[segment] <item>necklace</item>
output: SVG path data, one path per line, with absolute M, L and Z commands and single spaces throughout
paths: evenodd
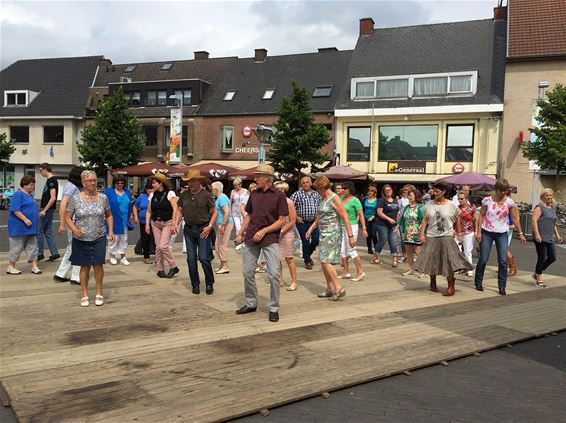
M 84 192 L 84 193 L 87 199 L 94 199 L 96 197 L 97 193 L 98 192 L 96 192 L 92 194 L 90 194 L 85 191 Z

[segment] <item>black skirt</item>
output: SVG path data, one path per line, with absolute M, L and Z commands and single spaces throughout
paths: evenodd
M 70 258 L 71 264 L 76 266 L 97 265 L 105 264 L 106 246 L 106 236 L 102 236 L 93 241 L 84 241 L 74 238 L 72 240 L 72 250 Z

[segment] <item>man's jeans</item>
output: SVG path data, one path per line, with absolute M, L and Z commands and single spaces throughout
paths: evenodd
M 500 233 L 491 232 L 482 229 L 482 236 L 480 244 L 480 256 L 477 264 L 475 276 L 475 284 L 477 287 L 482 285 L 486 265 L 489 258 L 493 242 L 495 242 L 497 252 L 498 268 L 498 286 L 500 290 L 504 290 L 506 286 L 508 268 L 507 270 L 508 232 Z
M 187 248 L 187 261 L 190 279 L 192 287 L 200 287 L 200 282 L 197 264 L 197 257 L 200 262 L 204 272 L 206 286 L 212 286 L 214 283 L 214 275 L 211 263 L 211 247 L 209 237 L 204 239 L 200 238 L 201 233 L 207 226 L 207 224 L 199 225 L 191 225 L 185 224 L 184 231 L 183 230 Z
M 308 264 L 312 262 L 311 256 L 315 250 L 319 243 L 319 231 L 316 227 L 312 232 L 310 240 L 306 239 L 306 234 L 313 222 L 304 222 L 296 224 L 301 240 L 302 244 L 302 250 L 304 263 Z
M 56 241 L 52 231 L 52 226 L 54 210 L 51 207 L 46 213 L 44 217 L 40 218 L 38 234 L 38 255 L 44 255 L 44 236 L 47 241 L 51 256 L 58 254 L 58 251 Z

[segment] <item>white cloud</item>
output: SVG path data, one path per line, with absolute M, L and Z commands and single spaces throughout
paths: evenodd
M 417 0 L 409 1 L 262 1 L 76 1 L 72 2 L 50 1 L 31 2 L 2 0 L 2 19 L 0 25 L 0 68 L 4 67 L 19 59 L 103 54 L 115 63 L 193 58 L 193 51 L 206 50 L 214 57 L 236 56 L 251 57 L 255 48 L 265 48 L 273 55 L 316 51 L 318 47 L 334 46 L 344 50 L 354 48 L 358 33 L 358 20 L 363 17 L 373 17 L 377 27 L 386 27 L 489 18 L 496 1 L 488 0 L 446 2 Z

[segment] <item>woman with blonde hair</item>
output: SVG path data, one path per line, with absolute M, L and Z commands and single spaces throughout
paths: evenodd
M 544 188 L 540 195 L 540 202 L 534 209 L 531 219 L 537 254 L 537 260 L 535 272 L 532 276 L 535 280 L 536 286 L 545 288 L 547 286 L 542 279 L 542 274 L 552 263 L 556 261 L 556 249 L 553 235 L 558 243 L 562 243 L 563 240 L 559 233 L 556 225 L 557 219 L 556 204 L 554 200 L 554 191 L 549 188 Z
M 250 193 L 247 189 L 243 188 L 242 184 L 242 180 L 240 177 L 236 177 L 233 181 L 234 189 L 230 192 L 231 213 L 234 223 L 235 231 L 237 235 L 241 228 L 242 223 L 245 216 L 245 207 L 249 198 Z M 236 247 L 236 250 L 240 250 L 242 247 L 242 243 Z
M 314 186 L 322 198 L 317 217 L 307 232 L 305 237 L 310 238 L 313 230 L 318 226 L 320 233 L 320 259 L 321 265 L 326 281 L 327 287 L 326 291 L 318 295 L 318 297 L 336 301 L 345 296 L 347 291 L 341 286 L 334 264 L 340 263 L 340 255 L 342 236 L 341 219 L 344 223 L 349 242 L 349 246 L 353 248 L 356 244 L 348 216 L 339 196 L 331 190 L 331 184 L 327 177 L 321 176 L 314 181 Z
M 228 262 L 228 246 L 230 237 L 234 223 L 234 221 L 230 213 L 230 200 L 223 192 L 224 187 L 222 183 L 218 181 L 211 183 L 212 193 L 215 198 L 215 206 L 218 213 L 216 221 L 216 230 L 217 234 L 215 242 L 215 248 L 220 260 L 220 265 L 216 272 L 218 274 L 225 274 L 229 273 Z
M 294 249 L 296 213 L 294 203 L 291 199 L 287 197 L 287 203 L 289 210 L 289 214 L 286 218 L 286 223 L 282 228 L 279 243 L 279 251 L 280 257 L 284 259 L 288 266 L 291 279 L 291 284 L 287 289 L 287 291 L 295 291 L 297 288 L 297 271 L 293 256 Z M 287 195 L 289 188 L 288 182 L 278 181 L 273 186 L 283 192 Z M 283 276 L 283 266 L 281 266 L 280 279 L 280 286 L 284 287 Z

